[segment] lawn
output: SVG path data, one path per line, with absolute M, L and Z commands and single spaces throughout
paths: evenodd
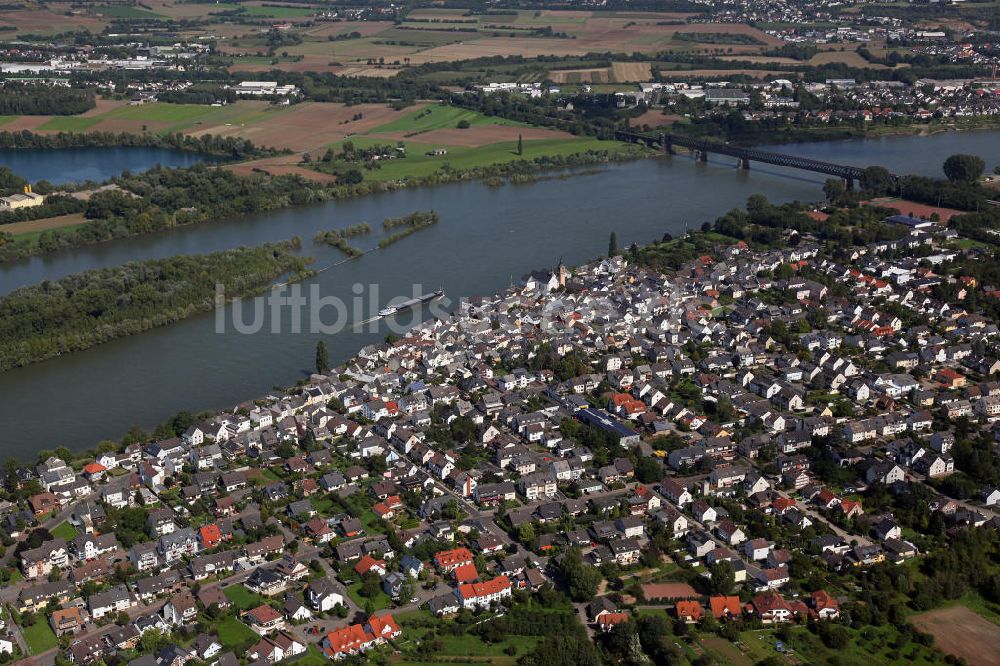
M 328 659 L 315 644 L 310 644 L 306 652 L 283 662 L 285 664 L 295 664 L 299 666 L 324 666 L 330 663 Z
M 478 112 L 451 106 L 429 106 L 421 110 L 373 129 L 368 134 L 378 133 L 399 132 L 411 133 L 416 132 L 424 132 L 437 129 L 455 128 L 460 121 L 465 120 L 472 126 L 483 125 L 494 125 L 529 126 L 525 124 L 501 118 L 484 115 Z
M 392 601 L 390 597 L 384 593 L 381 589 L 376 597 L 369 599 L 360 595 L 361 582 L 359 581 L 347 587 L 348 594 L 355 603 L 362 608 L 365 608 L 368 601 L 372 601 L 374 605 L 374 610 L 380 610 L 388 608 L 392 605 Z
M 22 632 L 31 654 L 39 654 L 48 650 L 58 645 L 58 640 L 47 622 L 43 619 L 39 618 L 34 625 L 24 628 Z
M 66 521 L 64 521 L 51 530 L 51 534 L 55 537 L 62 538 L 68 542 L 75 538 L 78 534 L 78 530 L 71 525 Z
M 216 630 L 220 641 L 223 645 L 225 649 L 234 649 L 239 648 L 252 641 L 256 641 L 258 637 L 256 633 L 248 626 L 231 614 L 216 625 Z
M 258 606 L 266 602 L 265 598 L 258 594 L 251 591 L 241 584 L 236 584 L 225 588 L 223 591 L 226 597 L 241 611 L 247 610 Z
M 330 512 L 335 504 L 326 495 L 320 495 L 310 498 L 310 501 L 315 510 L 321 514 L 326 514 Z
M 441 146 L 405 141 L 407 157 L 380 162 L 381 168 L 363 173 L 365 179 L 371 181 L 397 180 L 430 176 L 446 164 L 455 169 L 467 169 L 549 156 L 564 156 L 594 150 L 616 151 L 626 144 L 589 138 L 573 138 L 569 139 L 549 139 L 527 140 L 523 142 L 523 155 L 517 155 L 517 141 L 495 143 L 478 147 L 448 147 L 446 155 L 436 156 L 426 155 L 428 151 Z M 351 141 L 358 147 L 365 147 L 386 142 L 375 137 L 354 137 Z M 336 144 L 334 150 L 339 151 L 342 144 Z

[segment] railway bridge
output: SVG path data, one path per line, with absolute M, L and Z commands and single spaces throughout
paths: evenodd
M 699 161 L 707 161 L 708 153 L 727 155 L 737 158 L 739 169 L 749 169 L 752 161 L 805 170 L 841 178 L 849 188 L 853 188 L 854 183 L 860 181 L 864 168 L 833 163 L 749 147 L 738 146 L 705 139 L 690 138 L 668 133 L 649 134 L 622 130 L 615 132 L 615 139 L 633 143 L 639 143 L 659 149 L 668 154 L 673 154 L 675 147 L 679 146 L 689 149 Z

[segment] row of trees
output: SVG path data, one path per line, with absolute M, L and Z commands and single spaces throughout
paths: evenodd
M 247 139 L 236 137 L 226 137 L 208 134 L 199 136 L 171 133 L 163 134 L 144 132 L 140 134 L 121 132 L 60 132 L 52 134 L 41 134 L 23 130 L 19 131 L 0 131 L 0 149 L 56 149 L 90 147 L 147 147 L 166 148 L 227 157 L 239 160 L 276 155 L 282 151 L 257 146 Z
M 94 92 L 87 89 L 55 87 L 44 85 L 7 85 L 0 89 L 0 115 L 73 115 L 80 114 L 95 108 L 96 104 Z

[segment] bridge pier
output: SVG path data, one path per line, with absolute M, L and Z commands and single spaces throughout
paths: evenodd
M 707 158 L 708 154 L 707 150 L 702 149 L 696 152 L 696 156 L 699 162 L 707 162 Z
M 844 179 L 844 183 L 847 190 L 850 191 L 854 189 L 854 180 L 852 177 L 848 177 Z
M 660 135 L 660 145 L 664 153 L 665 154 L 672 155 L 674 154 L 672 136 L 661 133 Z
M 750 170 L 750 162 L 749 158 L 744 156 L 739 158 L 737 168 L 744 170 Z

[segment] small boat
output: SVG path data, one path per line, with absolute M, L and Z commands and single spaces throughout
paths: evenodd
M 393 306 L 389 306 L 378 311 L 378 316 L 383 317 L 394 315 L 399 309 Z

